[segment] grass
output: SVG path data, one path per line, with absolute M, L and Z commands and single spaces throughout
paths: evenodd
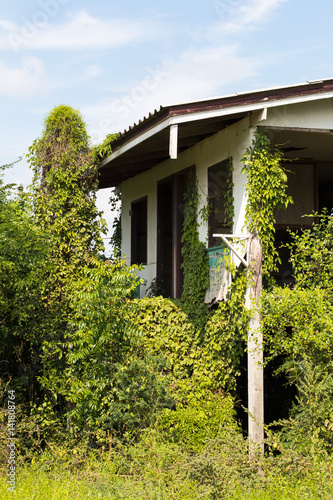
M 28 464 L 18 465 L 15 493 L 9 491 L 5 475 L 7 471 L 4 465 L 0 479 L 0 499 L 5 500 L 77 500 L 81 499 L 144 500 L 243 500 L 326 500 L 333 499 L 333 459 L 326 455 L 307 456 L 294 452 L 286 451 L 275 457 L 269 456 L 258 468 L 258 464 L 249 464 L 241 442 L 236 436 L 229 436 L 228 448 L 223 436 L 210 442 L 198 453 L 187 453 L 180 445 L 160 441 L 153 432 L 134 445 L 121 446 L 111 453 L 88 454 L 81 451 L 59 448 L 46 452 Z

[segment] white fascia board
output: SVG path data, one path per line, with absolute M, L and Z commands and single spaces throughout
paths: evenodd
M 192 122 L 212 118 L 220 117 L 242 113 L 248 113 L 266 108 L 271 108 L 312 101 L 333 98 L 333 92 L 323 94 L 315 94 L 307 96 L 300 96 L 273 101 L 263 100 L 259 103 L 225 108 L 215 110 L 201 111 L 194 113 L 175 116 L 168 118 L 162 122 L 141 134 L 117 150 L 101 162 L 100 169 L 127 151 L 161 131 L 172 125 Z
M 170 130 L 169 149 L 169 155 L 171 159 L 177 159 L 178 153 L 178 124 L 174 124 L 170 126 Z
M 114 159 L 120 156 L 127 151 L 149 138 L 171 125 L 173 124 L 172 118 L 168 118 L 159 124 L 143 133 L 117 150 L 108 157 L 103 160 L 100 165 L 101 168 L 107 164 Z

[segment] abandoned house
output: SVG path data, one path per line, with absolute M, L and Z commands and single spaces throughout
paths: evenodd
M 327 207 L 330 213 L 333 206 L 333 78 L 290 86 L 241 93 L 160 108 L 121 134 L 112 145 L 112 154 L 100 164 L 100 188 L 119 187 L 122 197 L 122 251 L 127 257 L 129 264 L 139 263 L 144 265 L 140 275 L 145 281 L 140 290 L 141 298 L 155 277 L 163 284 L 165 296 L 176 298 L 181 296 L 182 289 L 181 248 L 181 235 L 183 220 L 184 195 L 189 172 L 195 172 L 200 196 L 199 208 L 205 205 L 208 198 L 214 208 L 208 220 L 200 220 L 199 238 L 206 243 L 211 269 L 211 285 L 206 295 L 208 301 L 222 297 L 227 284 L 217 280 L 214 267 L 223 251 L 221 238 L 213 237 L 215 233 L 239 237 L 248 235 L 244 222 L 246 202 L 246 177 L 241 160 L 246 150 L 252 143 L 256 127 L 264 127 L 273 145 L 279 145 L 288 163 L 288 190 L 295 203 L 276 214 L 276 239 L 281 242 L 288 240 L 288 228 L 295 229 L 311 225 L 311 219 L 302 216 Z M 224 212 L 226 190 L 230 189 L 231 176 L 233 185 L 234 217 L 227 224 Z M 287 283 L 291 275 L 287 258 L 282 254 L 282 266 L 276 278 L 281 283 Z

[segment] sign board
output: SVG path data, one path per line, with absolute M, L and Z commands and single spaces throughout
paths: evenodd
M 216 246 L 218 247 L 213 247 L 206 250 L 208 255 L 209 263 L 209 280 L 210 284 L 205 297 L 205 303 L 210 303 L 213 301 L 217 301 L 226 300 L 227 294 L 231 281 L 230 272 L 226 270 L 225 263 L 225 257 L 230 255 L 230 250 L 224 246 Z

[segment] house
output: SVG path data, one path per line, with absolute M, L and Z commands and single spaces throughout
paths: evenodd
M 276 234 L 279 242 L 288 239 L 287 227 L 294 229 L 308 226 L 311 220 L 302 216 L 327 207 L 330 212 L 333 207 L 333 78 L 289 86 L 240 93 L 160 108 L 121 134 L 113 144 L 113 153 L 100 164 L 100 188 L 118 187 L 122 194 L 122 253 L 127 256 L 129 263 L 143 263 L 144 268 L 141 274 L 147 284 L 139 290 L 142 297 L 155 277 L 164 283 L 165 294 L 175 298 L 181 296 L 182 286 L 181 253 L 181 234 L 183 219 L 184 196 L 189 172 L 194 171 L 197 177 L 200 195 L 199 209 L 205 205 L 208 197 L 215 208 L 209 220 L 200 221 L 199 238 L 206 243 L 214 264 L 218 255 L 219 238 L 214 238 L 212 234 L 246 235 L 244 224 L 246 201 L 246 178 L 241 160 L 247 148 L 251 145 L 257 127 L 264 127 L 272 143 L 280 146 L 288 162 L 288 189 L 294 200 L 294 204 L 276 214 Z M 233 220 L 227 220 L 224 213 L 226 190 L 230 189 L 230 175 L 233 182 L 234 213 Z M 277 277 L 280 282 L 289 282 L 288 258 L 282 254 L 283 264 Z M 220 293 L 213 284 L 207 300 L 211 300 Z

